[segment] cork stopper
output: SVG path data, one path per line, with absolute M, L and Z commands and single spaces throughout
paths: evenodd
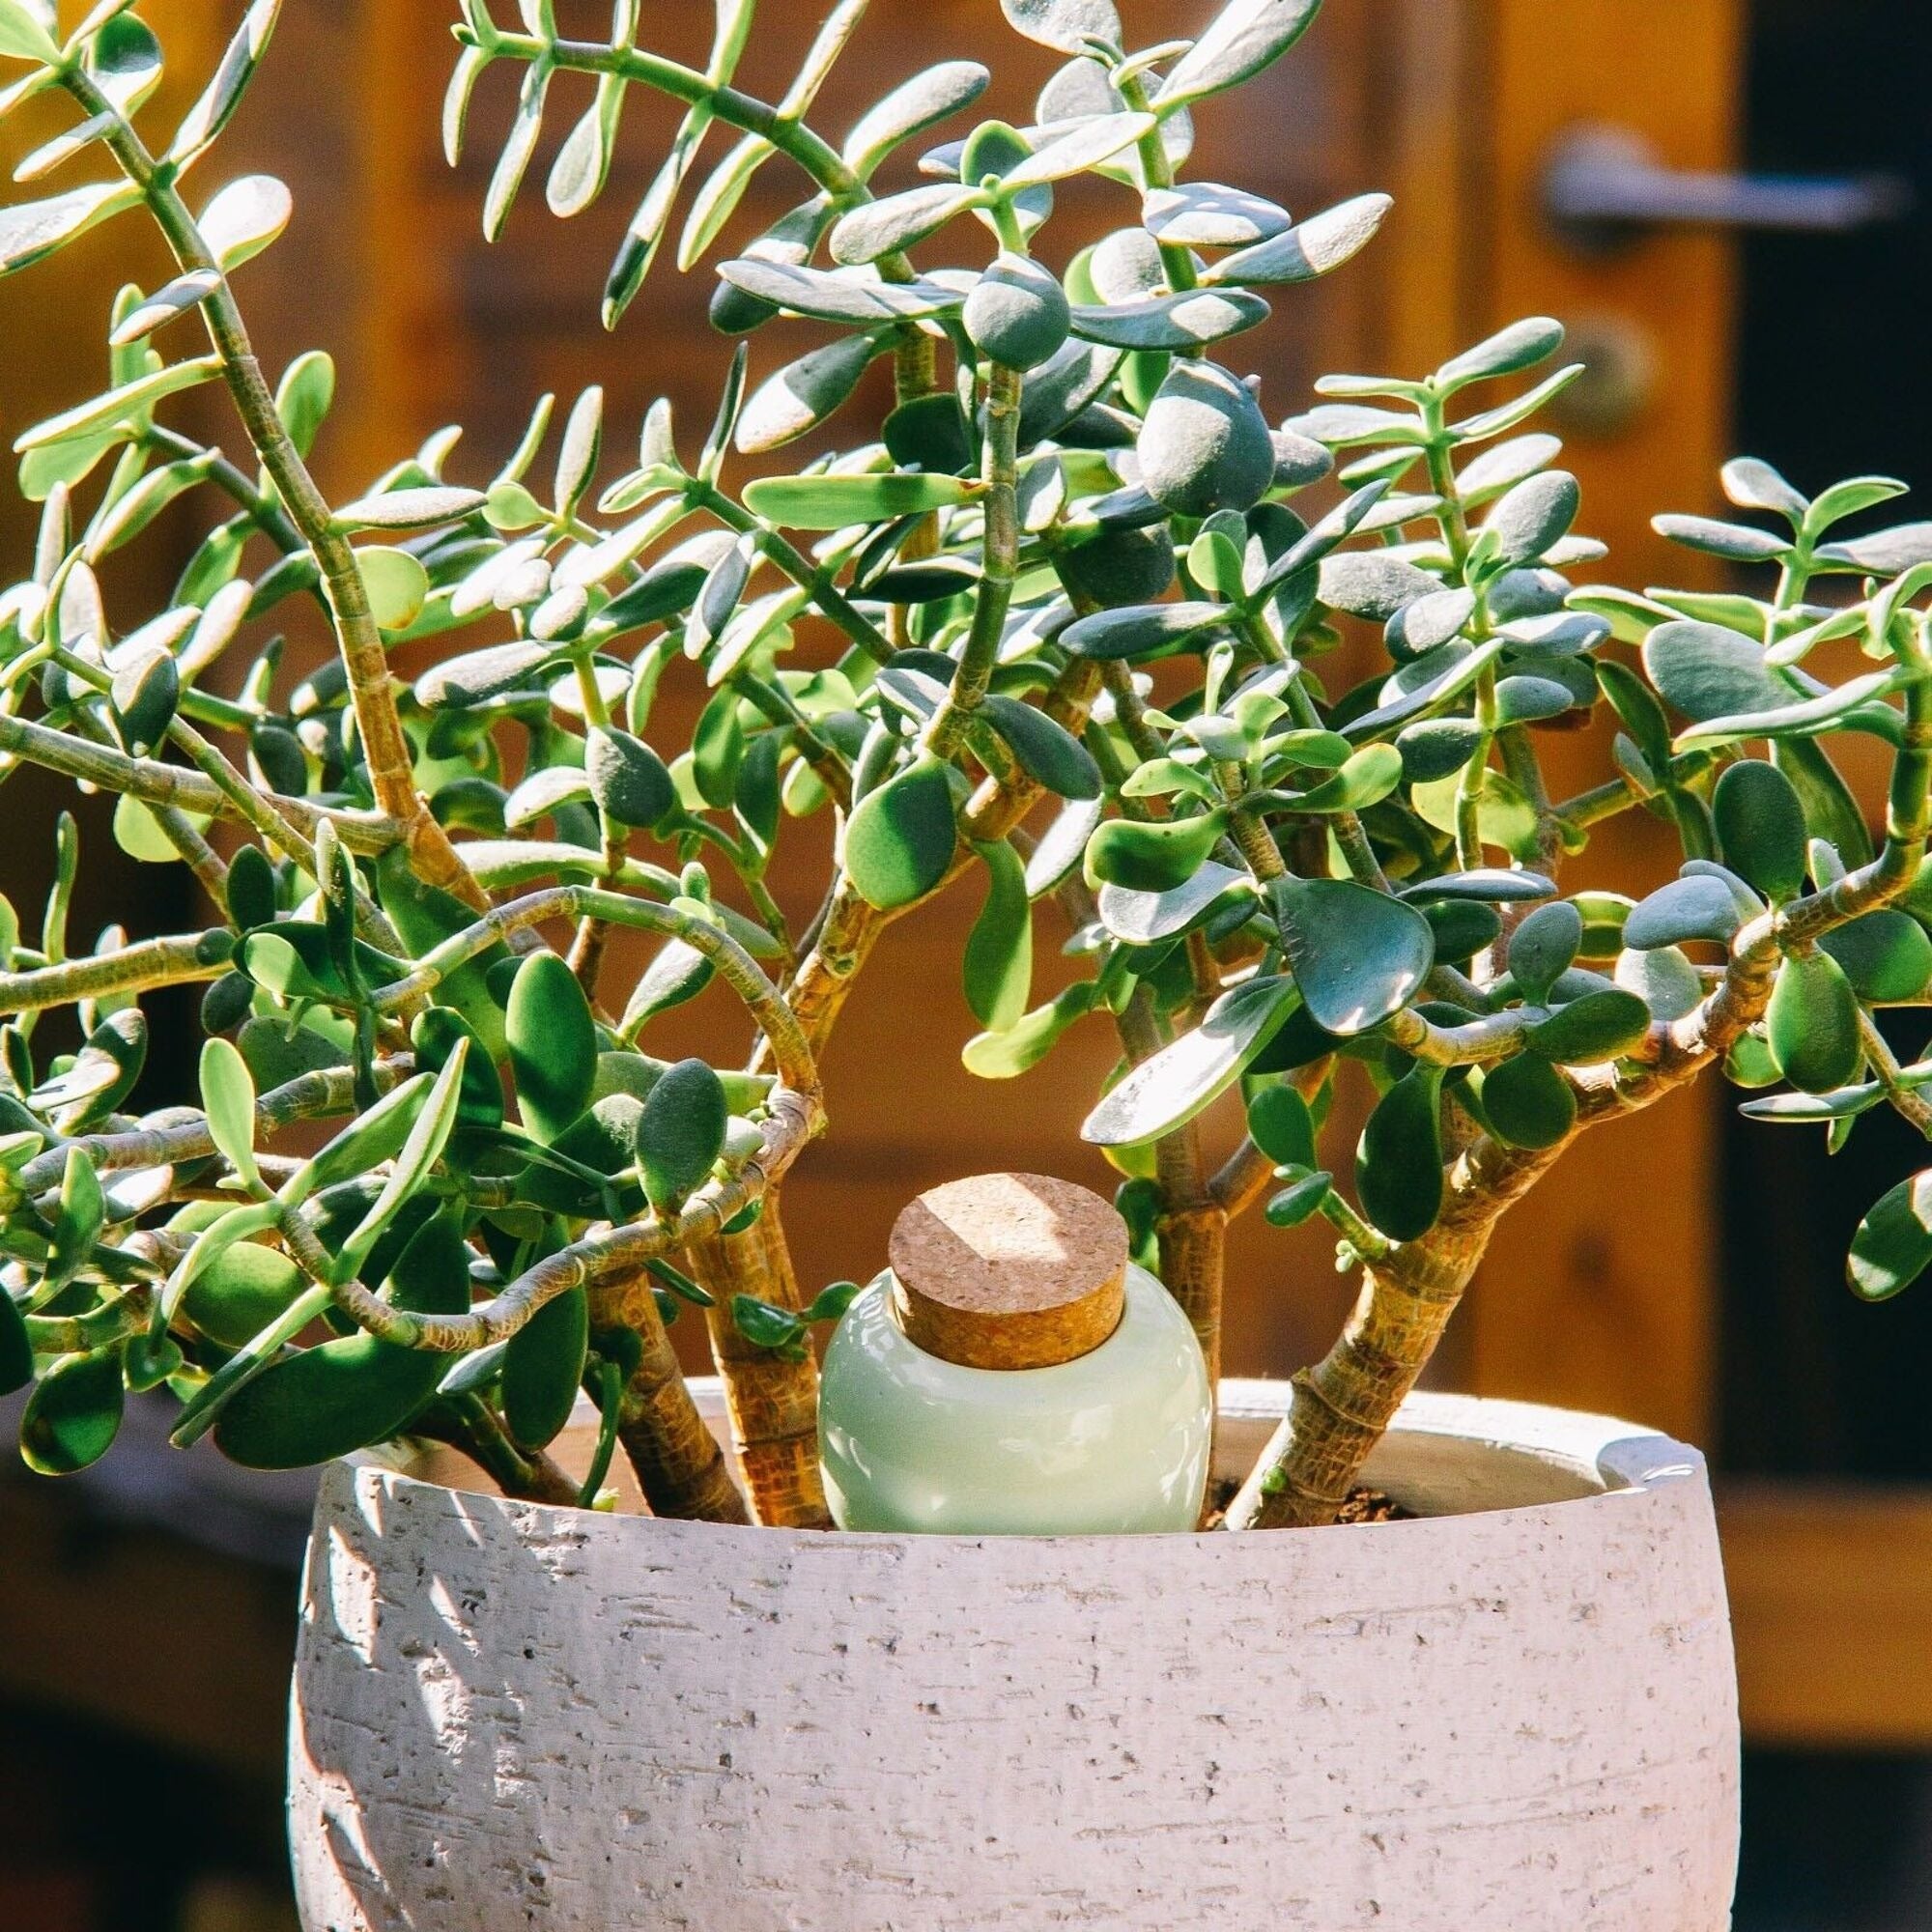
M 966 1179 L 930 1190 L 910 1203 L 895 1222 L 889 1245 L 895 1315 L 908 1339 L 926 1352 L 963 1366 L 1007 1371 L 1058 1365 L 1089 1353 L 1112 1335 L 1123 1312 L 1127 1247 L 1126 1227 L 1109 1203 L 1086 1189 L 1055 1179 L 1027 1174 L 995 1174 Z

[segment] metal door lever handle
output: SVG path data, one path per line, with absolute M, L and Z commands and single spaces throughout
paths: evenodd
M 1577 247 L 1599 253 L 1636 240 L 1646 230 L 1667 225 L 1797 233 L 1846 234 L 1896 220 L 1909 212 L 1915 199 L 1911 184 L 1896 176 L 1833 177 L 1759 176 L 1674 169 L 1662 164 L 1642 135 L 1625 128 L 1594 126 L 1569 129 L 1551 150 L 1542 183 L 1544 211 L 1552 225 Z

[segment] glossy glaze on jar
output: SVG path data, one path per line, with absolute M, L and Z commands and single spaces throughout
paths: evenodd
M 1099 1534 L 1193 1530 L 1201 1510 L 1210 1453 L 1210 1399 L 1203 1356 L 1184 1314 L 1154 1276 L 1129 1265 L 1122 1318 L 1109 1339 L 1077 1359 L 1041 1368 L 993 1371 L 961 1366 L 927 1353 L 909 1340 L 893 1313 L 890 1271 L 871 1282 L 847 1310 L 826 1352 L 821 1391 L 820 1443 L 828 1498 L 841 1529 L 965 1534 Z

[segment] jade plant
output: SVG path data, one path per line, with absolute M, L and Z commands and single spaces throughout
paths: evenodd
M 649 336 L 635 302 L 661 251 L 714 264 L 723 400 L 701 436 L 654 405 L 630 461 L 593 388 L 485 474 L 445 429 L 345 502 L 325 498 L 308 467 L 334 387 L 323 352 L 263 375 L 235 291 L 291 213 L 271 177 L 210 184 L 207 159 L 268 50 L 277 0 L 257 0 L 185 120 L 155 125 L 163 52 L 131 0 L 104 0 L 64 32 L 51 0 L 0 0 L 1 115 L 41 95 L 71 111 L 16 178 L 85 177 L 0 210 L 0 270 L 19 270 L 123 214 L 156 225 L 176 272 L 113 299 L 103 389 L 19 436 L 19 486 L 43 510 L 30 573 L 0 594 L 0 756 L 116 796 L 113 837 L 137 861 L 186 866 L 207 907 L 194 931 L 71 935 L 76 832 L 62 820 L 57 882 L 34 928 L 0 914 L 0 1387 L 28 1385 L 21 1447 L 37 1470 L 79 1469 L 112 1442 L 128 1390 L 171 1392 L 177 1439 L 281 1467 L 415 1437 L 455 1444 L 514 1496 L 595 1504 L 620 1446 L 659 1514 L 821 1525 L 811 1335 L 850 1292 L 801 1290 L 782 1235 L 781 1181 L 824 1123 L 817 1064 L 880 934 L 910 906 L 957 889 L 979 907 L 961 959 L 977 1075 L 1023 1077 L 1074 1027 L 1116 1031 L 1120 1062 L 1083 1128 L 1121 1170 L 1120 1210 L 1217 1367 L 1228 1223 L 1329 1221 L 1360 1299 L 1228 1516 L 1237 1528 L 1328 1520 L 1439 1338 L 1498 1218 L 1585 1131 L 1721 1066 L 1758 1118 L 1822 1124 L 1835 1149 L 1881 1103 L 1932 1132 L 1932 1064 L 1900 1064 L 1875 1014 L 1929 997 L 1932 525 L 1843 530 L 1903 486 L 1862 477 L 1808 497 L 1754 460 L 1722 472 L 1742 521 L 1662 517 L 1664 533 L 1739 568 L 1723 594 L 1602 587 L 1557 438 L 1530 425 L 1572 378 L 1556 322 L 1522 321 L 1419 377 L 1331 377 L 1311 407 L 1241 373 L 1242 338 L 1371 241 L 1389 205 L 1372 193 L 1307 216 L 1188 171 L 1193 124 L 1294 44 L 1321 0 L 1229 0 L 1193 40 L 1131 48 L 1112 0 L 1002 0 L 1010 27 L 1063 62 L 1031 105 L 963 60 L 912 73 L 847 128 L 828 128 L 814 99 L 867 10 L 840 0 L 780 101 L 734 85 L 756 0 L 722 0 L 701 71 L 640 45 L 639 0 L 618 0 L 607 41 L 562 38 L 549 0 L 463 0 L 443 132 L 454 160 L 474 89 L 515 75 L 519 100 L 482 212 L 494 236 L 561 118 L 543 198 L 566 218 L 599 197 L 633 89 L 673 97 L 685 117 L 609 272 L 603 321 Z M 109 613 L 99 568 L 185 496 L 210 507 L 166 610 Z M 1562 878 L 1606 818 L 1647 811 L 1682 841 L 1681 874 L 1639 903 Z M 1853 1244 L 1853 1286 L 1889 1294 L 1932 1261 L 1932 1171 L 1884 1196 Z M 153 995 L 200 999 L 199 1093 L 131 1119 Z M 702 1307 L 741 1454 L 742 1494 L 693 1404 L 665 1325 L 685 1303 Z M 719 980 L 745 1013 L 724 1065 L 653 1055 L 659 1018 Z M 1604 782 L 1553 798 L 1539 748 L 1608 709 Z M 1892 781 L 1878 842 L 1827 750 L 1844 732 L 1877 740 Z M 174 397 L 224 386 L 252 454 L 244 462 L 168 424 Z M 339 648 L 310 676 L 283 673 L 278 607 L 319 604 Z M 582 1389 L 603 1418 L 588 1475 L 566 1475 L 549 1453 Z M 800 198 L 764 233 L 746 233 L 740 203 L 766 169 Z M 1075 247 L 1055 212 L 1073 180 L 1112 231 Z M 794 931 L 771 885 L 822 867 L 818 911 Z M 660 686 L 706 694 L 688 742 L 663 732 Z M 1833 639 L 1857 642 L 1870 668 L 1821 681 L 1804 661 Z M 1059 920 L 1068 969 L 1036 993 L 1036 927 Z M 1365 1122 L 1345 1175 L 1322 1164 L 1330 1114 Z M 616 929 L 656 942 L 635 983 L 612 983 Z M 882 424 L 849 404 L 875 361 L 895 385 Z M 1336 675 L 1349 639 L 1388 660 L 1362 683 Z

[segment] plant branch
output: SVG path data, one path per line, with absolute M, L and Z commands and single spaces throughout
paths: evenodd
M 216 282 L 200 305 L 229 390 L 250 439 L 298 532 L 317 561 L 333 622 L 378 808 L 402 828 L 412 866 L 423 878 L 481 909 L 488 902 L 415 787 L 412 753 L 396 708 L 386 652 L 352 546 L 292 441 L 257 358 L 226 275 L 175 185 L 176 167 L 156 161 L 134 128 L 84 69 L 68 63 L 58 71 L 58 79 L 89 117 L 105 116 L 102 140 L 126 177 L 137 187 L 183 270 L 213 274 Z
M 782 113 L 778 106 L 729 86 L 720 85 L 699 71 L 640 48 L 542 38 L 498 30 L 481 36 L 473 22 L 454 29 L 459 40 L 491 55 L 548 62 L 554 68 L 597 74 L 611 74 L 651 87 L 674 99 L 705 106 L 716 120 L 761 138 L 793 160 L 833 198 L 844 202 L 867 199 L 866 186 L 830 145 L 800 121 Z
M 969 725 L 988 689 L 1001 643 L 1017 572 L 1020 538 L 1017 498 L 1017 457 L 1023 381 L 1019 371 L 993 363 L 988 380 L 981 475 L 984 482 L 981 572 L 971 627 L 947 694 L 925 730 L 926 745 L 938 757 L 954 758 L 964 743 Z
M 159 760 L 132 756 L 30 721 L 0 715 L 0 753 L 155 807 L 172 807 L 202 816 L 221 816 L 255 824 L 255 815 L 213 779 Z M 258 790 L 253 797 L 311 842 L 324 821 L 332 825 L 344 847 L 359 856 L 378 857 L 403 841 L 403 829 L 386 815 L 322 807 L 309 800 Z
M 0 973 L 0 1012 L 22 1013 L 110 996 L 130 994 L 169 985 L 209 981 L 228 972 L 233 941 L 228 931 L 218 930 L 140 941 L 109 953 L 94 955 L 27 971 Z

